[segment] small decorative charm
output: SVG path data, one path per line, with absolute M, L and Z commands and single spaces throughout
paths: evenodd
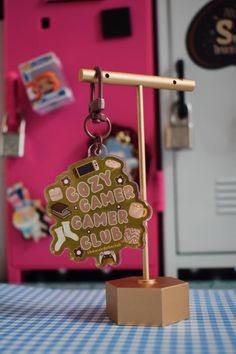
M 151 215 L 151 208 L 144 201 L 140 199 L 137 184 L 131 180 L 123 161 L 117 157 L 107 155 L 107 148 L 102 142 L 109 137 L 112 127 L 109 118 L 102 112 L 105 106 L 105 102 L 102 96 L 102 73 L 100 68 L 95 68 L 99 87 L 98 91 L 99 97 L 94 99 L 95 84 L 91 83 L 89 113 L 84 122 L 84 129 L 86 133 L 93 141 L 88 150 L 88 158 L 74 164 L 57 178 L 56 183 L 46 188 L 45 194 L 48 204 L 47 211 L 56 219 L 56 224 L 51 227 L 50 232 L 54 238 L 50 249 L 57 255 L 68 249 L 70 258 L 76 261 L 84 260 L 89 257 L 95 258 L 96 265 L 100 267 L 109 264 L 116 265 L 120 263 L 119 251 L 125 247 L 138 248 L 144 247 L 146 229 L 145 224 Z M 108 130 L 102 135 L 92 134 L 88 127 L 88 122 L 98 124 L 106 124 Z
M 42 238 L 44 238 L 49 235 L 49 226 L 52 220 L 48 217 L 45 210 L 42 206 L 40 200 L 32 200 L 29 193 L 28 189 L 24 187 L 22 183 L 18 183 L 13 186 L 7 189 L 7 197 L 14 210 L 12 217 L 13 224 L 22 234 L 25 239 L 33 239 L 34 241 L 38 241 Z M 56 198 L 62 198 L 62 194 L 56 188 L 50 192 L 50 197 L 52 201 L 59 200 Z
M 40 114 L 45 114 L 63 106 L 72 103 L 74 99 L 73 94 L 67 83 L 62 70 L 62 63 L 55 53 L 49 52 L 20 64 L 19 68 L 25 90 L 33 110 Z
M 108 156 L 102 160 L 95 156 L 93 156 L 70 166 L 69 170 L 58 177 L 56 184 L 49 186 L 46 190 L 46 198 L 48 202 L 48 212 L 56 219 L 56 224 L 51 227 L 50 231 L 54 239 L 51 246 L 53 253 L 57 254 L 61 254 L 65 249 L 69 250 L 70 258 L 76 261 L 84 260 L 90 256 L 95 258 L 97 266 L 103 266 L 107 264 L 112 264 L 114 265 L 119 263 L 119 251 L 125 247 L 140 248 L 144 246 L 145 222 L 151 215 L 151 209 L 144 201 L 140 200 L 136 183 L 132 182 L 124 171 L 124 165 L 123 161 L 116 157 Z M 55 191 L 59 190 L 63 197 L 59 202 L 55 202 Z M 68 187 L 62 182 L 68 177 L 71 181 Z M 122 181 L 121 185 L 118 181 Z
M 119 125 L 113 123 L 110 136 L 104 141 L 104 145 L 105 145 L 107 149 L 109 154 L 117 156 L 124 160 L 126 164 L 127 171 L 132 178 L 135 182 L 139 183 L 139 172 L 138 149 L 138 139 L 137 132 L 133 129 L 131 127 Z M 147 143 L 145 148 L 146 154 L 146 168 L 147 176 L 149 173 L 151 158 L 150 149 Z

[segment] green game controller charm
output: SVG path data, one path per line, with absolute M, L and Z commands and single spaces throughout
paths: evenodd
M 119 251 L 125 247 L 136 248 L 141 248 L 145 246 L 146 221 L 151 217 L 152 211 L 151 207 L 139 197 L 139 193 L 137 183 L 133 182 L 125 171 L 124 162 L 119 158 L 112 156 L 106 156 L 103 160 L 95 156 L 91 156 L 70 166 L 68 170 L 57 177 L 56 183 L 47 187 L 45 191 L 45 195 L 47 200 L 47 212 L 55 219 L 56 223 L 50 227 L 50 232 L 53 238 L 51 249 L 55 255 L 60 255 L 66 249 L 68 249 L 70 258 L 75 261 L 82 261 L 90 257 L 94 257 L 98 267 L 102 267 L 108 265 L 117 265 L 120 261 Z

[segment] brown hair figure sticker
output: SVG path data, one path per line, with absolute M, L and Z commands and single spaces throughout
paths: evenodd
M 116 265 L 120 262 L 119 252 L 123 247 L 140 248 L 144 247 L 145 223 L 151 216 L 151 207 L 145 202 L 140 199 L 137 184 L 133 182 L 125 171 L 124 162 L 116 157 L 110 156 L 100 159 L 95 155 L 70 166 L 68 170 L 57 177 L 56 183 L 46 188 L 45 194 L 48 204 L 47 208 L 48 212 L 57 222 L 50 228 L 50 232 L 53 237 L 53 241 L 51 245 L 51 249 L 54 254 L 59 255 L 66 249 L 68 249 L 70 258 L 75 261 L 82 261 L 89 257 L 94 257 L 97 266 L 104 266 L 108 264 Z

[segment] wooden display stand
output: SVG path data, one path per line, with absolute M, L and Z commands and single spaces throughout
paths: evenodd
M 155 283 L 140 283 L 141 278 L 134 277 L 130 277 L 107 282 L 106 291 L 107 312 L 110 319 L 111 319 L 120 325 L 140 325 L 163 326 L 189 318 L 189 316 L 188 284 L 187 283 L 172 277 L 159 277 Z
M 156 279 L 150 279 L 149 272 L 148 238 L 146 232 L 146 243 L 143 252 L 143 278 L 133 277 L 109 281 L 106 284 L 106 293 L 107 313 L 110 319 L 121 325 L 163 326 L 189 318 L 189 306 L 188 283 L 182 281 L 175 278 L 167 277 L 160 277 Z M 195 86 L 195 82 L 190 80 L 124 73 L 110 72 L 103 71 L 102 76 L 102 81 L 106 84 L 125 85 L 137 87 L 138 126 L 139 148 L 139 166 L 140 196 L 143 200 L 147 201 L 146 178 L 145 141 L 143 94 L 143 87 L 148 87 L 158 89 L 165 89 L 183 91 L 192 91 Z M 80 69 L 80 80 L 84 82 L 91 82 L 95 81 L 96 72 L 94 70 Z

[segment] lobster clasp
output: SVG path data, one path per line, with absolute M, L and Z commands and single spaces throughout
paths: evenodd
M 95 74 L 95 79 L 97 76 L 98 82 L 98 96 L 96 99 L 94 98 L 95 92 L 95 82 L 90 83 L 90 97 L 89 112 L 91 117 L 95 123 L 98 123 L 106 120 L 106 116 L 102 113 L 101 113 L 103 109 L 104 111 L 105 105 L 105 101 L 103 97 L 102 76 L 102 69 L 99 67 L 95 67 L 94 69 L 96 73 Z

